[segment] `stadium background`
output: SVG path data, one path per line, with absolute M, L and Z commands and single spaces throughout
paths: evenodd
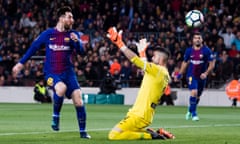
M 82 86 L 87 88 L 98 87 L 106 72 L 110 69 L 110 65 L 113 61 L 115 57 L 123 68 L 125 59 L 113 44 L 106 39 L 105 34 L 107 27 L 114 25 L 124 30 L 124 39 L 128 46 L 136 51 L 136 47 L 133 43 L 141 37 L 147 37 L 152 45 L 159 44 L 171 50 L 172 54 L 172 58 L 169 62 L 169 71 L 173 72 L 174 68 L 179 66 L 185 48 L 192 43 L 189 39 L 191 31 L 184 23 L 184 16 L 186 12 L 192 9 L 198 9 L 202 11 L 205 17 L 205 23 L 201 30 L 207 45 L 213 50 L 216 55 L 217 64 L 213 72 L 210 76 L 207 87 L 214 91 L 219 92 L 230 79 L 233 72 L 237 72 L 239 75 L 238 65 L 240 61 L 239 54 L 240 49 L 238 45 L 238 51 L 228 49 L 219 32 L 225 32 L 225 27 L 231 27 L 235 36 L 240 30 L 240 6 L 238 0 L 125 0 L 119 1 L 103 0 L 0 0 L 0 98 L 11 98 L 9 94 L 13 95 L 13 100 L 19 99 L 19 101 L 26 102 L 26 93 L 22 94 L 11 94 L 19 92 L 11 88 L 21 89 L 21 86 L 32 86 L 37 78 L 42 78 L 42 69 L 44 48 L 35 55 L 32 60 L 26 63 L 24 71 L 15 80 L 11 76 L 11 68 L 25 52 L 31 43 L 38 34 L 46 28 L 54 26 L 56 21 L 54 10 L 63 5 L 70 5 L 73 9 L 75 17 L 75 23 L 74 28 L 83 33 L 89 42 L 85 47 L 87 53 L 82 57 L 78 56 L 74 58 L 74 65 L 78 74 L 79 80 Z M 107 135 L 112 126 L 124 116 L 130 106 L 116 105 L 87 105 L 88 117 L 88 123 L 87 127 L 93 138 L 89 141 L 79 139 L 78 129 L 72 120 L 76 120 L 72 105 L 65 105 L 63 109 L 63 115 L 64 119 L 61 122 L 61 131 L 57 133 L 53 132 L 50 127 L 51 116 L 51 104 L 23 104 L 1 103 L 0 106 L 0 143 L 9 144 L 26 144 L 30 143 L 35 144 L 51 144 L 55 143 L 62 144 L 77 144 L 81 143 L 92 144 L 112 143 L 121 144 L 126 143 L 130 144 L 141 143 L 145 144 L 156 143 L 156 141 L 107 141 Z M 184 114 L 186 110 L 185 106 L 180 106 L 168 107 L 162 106 L 157 109 L 155 118 L 153 122 L 152 127 L 156 128 L 163 127 L 174 133 L 178 137 L 172 141 L 160 141 L 164 144 L 217 144 L 238 144 L 240 135 L 239 130 L 239 108 L 219 107 L 200 107 L 201 121 L 196 123 L 184 120 Z M 129 83 L 121 86 L 123 87 L 138 87 L 142 76 L 140 71 L 131 65 L 130 68 L 130 77 L 126 79 Z M 185 87 L 184 81 L 171 86 L 176 88 Z M 32 87 L 25 87 L 24 90 L 28 89 L 32 93 Z M 27 98 L 27 100 L 32 101 L 31 93 Z M 208 89 L 203 93 L 208 97 Z M 151 57 L 151 50 L 149 50 L 148 57 Z M 122 88 L 123 91 L 129 88 Z M 220 101 L 215 100 L 216 104 Z M 214 96 L 218 96 L 218 92 Z
M 100 83 L 111 68 L 115 63 L 120 64 L 121 68 L 117 70 L 113 69 L 112 74 L 117 81 L 121 81 L 121 87 L 138 87 L 142 76 L 141 71 L 129 63 L 117 48 L 106 39 L 106 29 L 110 26 L 116 26 L 124 30 L 124 40 L 129 48 L 133 49 L 136 53 L 136 47 L 135 42 L 142 37 L 146 37 L 151 43 L 147 53 L 148 58 L 151 59 L 151 48 L 155 45 L 160 45 L 170 50 L 172 55 L 168 63 L 168 68 L 171 75 L 180 66 L 185 48 L 191 44 L 190 35 L 193 30 L 187 27 L 184 22 L 184 17 L 187 12 L 192 9 L 197 9 L 203 12 L 205 20 L 204 25 L 199 29 L 204 37 L 204 43 L 213 50 L 216 57 L 216 65 L 214 70 L 209 76 L 207 87 L 217 89 L 221 87 L 232 78 L 233 72 L 240 73 L 239 65 L 240 61 L 240 10 L 240 6 L 237 0 L 194 0 L 190 1 L 186 0 L 126 0 L 114 2 L 110 0 L 56 0 L 52 1 L 40 0 L 0 0 L 0 86 L 30 86 L 34 85 L 35 80 L 42 77 L 42 65 L 44 62 L 44 48 L 37 52 L 33 58 L 25 64 L 25 69 L 20 73 L 16 79 L 12 78 L 11 73 L 12 67 L 26 51 L 38 34 L 49 27 L 53 27 L 56 22 L 55 10 L 62 5 L 69 5 L 72 7 L 75 20 L 74 29 L 82 33 L 84 42 L 89 41 L 84 47 L 86 51 L 85 55 L 73 57 L 74 65 L 79 80 L 82 87 L 99 87 Z M 223 35 L 229 26 L 232 30 L 232 34 L 237 42 L 235 45 L 229 45 Z M 172 83 L 172 87 L 186 87 L 185 80 L 180 83 Z

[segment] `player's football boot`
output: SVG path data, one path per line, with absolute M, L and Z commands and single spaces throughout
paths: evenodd
M 187 112 L 185 116 L 186 121 L 187 120 L 191 119 L 192 116 L 190 112 Z
M 197 116 L 193 116 L 192 119 L 192 121 L 199 121 L 199 117 Z
M 154 129 L 148 128 L 146 131 L 151 134 L 153 140 L 154 139 L 159 139 L 163 140 L 167 139 L 165 136 L 158 133 L 153 130 Z
M 52 122 L 51 126 L 54 131 L 59 131 L 59 117 L 55 117 L 53 116 Z
M 81 138 L 90 139 L 92 137 L 86 132 L 80 132 L 80 136 Z
M 162 128 L 161 128 L 157 130 L 157 133 L 164 136 L 168 139 L 175 139 L 175 137 L 172 133 L 167 131 Z

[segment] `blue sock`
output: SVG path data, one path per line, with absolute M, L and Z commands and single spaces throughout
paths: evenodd
M 53 116 L 55 117 L 59 117 L 60 115 L 61 108 L 63 103 L 64 97 L 59 97 L 54 91 L 53 100 L 54 98 L 53 111 Z
M 82 132 L 85 132 L 86 124 L 86 113 L 85 106 L 79 106 L 81 107 L 76 107 L 77 118 L 79 127 L 80 134 Z
M 196 111 L 197 105 L 197 98 L 192 96 L 191 95 L 189 99 L 190 101 L 190 105 L 189 110 L 192 114 L 192 118 L 193 117 L 197 115 Z

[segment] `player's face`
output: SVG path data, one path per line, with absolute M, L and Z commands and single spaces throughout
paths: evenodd
M 71 12 L 66 12 L 63 18 L 63 24 L 65 29 L 67 30 L 72 29 L 72 26 L 74 22 L 73 15 Z
M 203 40 L 201 35 L 194 35 L 193 38 L 193 46 L 200 47 L 202 44 Z
M 160 64 L 160 66 L 163 62 L 163 59 L 164 57 L 162 53 L 158 51 L 154 51 L 153 53 L 152 62 L 156 64 Z

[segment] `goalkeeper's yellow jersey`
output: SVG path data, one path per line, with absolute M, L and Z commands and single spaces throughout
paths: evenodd
M 135 56 L 135 57 L 131 59 L 132 63 L 133 63 L 144 71 L 144 75 L 136 100 L 133 106 L 129 111 L 127 115 L 135 115 L 140 117 L 144 119 L 147 123 L 151 123 L 152 122 L 155 111 L 155 109 L 158 104 L 160 99 L 163 94 L 165 89 L 168 84 L 170 77 L 167 68 L 153 63 L 147 62 L 142 61 L 139 57 Z

